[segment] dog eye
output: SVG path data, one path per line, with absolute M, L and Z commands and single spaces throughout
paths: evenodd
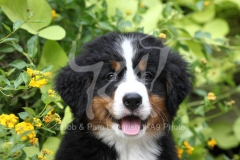
M 148 73 L 145 73 L 144 77 L 146 81 L 151 81 L 152 80 L 154 76 L 150 73 L 146 72 Z
M 116 75 L 115 75 L 112 73 L 111 73 L 106 76 L 106 80 L 111 81 L 111 80 L 115 80 L 116 79 Z

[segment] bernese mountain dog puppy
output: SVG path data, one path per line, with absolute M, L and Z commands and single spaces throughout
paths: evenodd
M 189 93 L 191 88 L 190 75 L 188 71 L 188 65 L 177 53 L 171 53 L 169 48 L 164 46 L 161 40 L 145 34 L 133 32 L 134 33 L 110 33 L 100 37 L 86 44 L 82 53 L 69 63 L 69 65 L 61 69 L 56 79 L 56 89 L 62 98 L 71 109 L 75 119 L 70 123 L 61 143 L 60 147 L 56 155 L 56 160 L 178 160 L 175 146 L 169 130 L 172 121 L 177 111 L 179 105 Z

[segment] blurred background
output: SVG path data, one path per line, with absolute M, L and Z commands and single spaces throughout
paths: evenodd
M 160 0 L 39 0 L 0 0 L 0 114 L 0 159 L 6 160 L 11 159 L 53 159 L 55 153 L 63 135 L 68 123 L 72 120 L 72 115 L 70 110 L 54 90 L 52 83 L 57 70 L 68 63 L 75 55 L 80 54 L 84 43 L 109 32 L 123 32 L 136 31 L 152 35 L 161 39 L 164 44 L 171 47 L 173 51 L 179 52 L 190 64 L 189 68 L 194 75 L 192 92 L 184 102 L 180 105 L 178 113 L 171 128 L 179 158 L 188 160 L 240 160 L 240 28 L 240 0 L 180 0 L 176 1 Z

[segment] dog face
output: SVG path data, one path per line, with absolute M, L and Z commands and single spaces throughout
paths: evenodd
M 85 119 L 90 125 L 90 129 L 97 135 L 101 134 L 103 130 L 109 130 L 117 136 L 125 138 L 139 138 L 145 135 L 150 136 L 155 136 L 161 134 L 171 122 L 176 113 L 178 106 L 190 91 L 191 85 L 189 79 L 190 75 L 187 71 L 187 65 L 178 54 L 169 53 L 169 49 L 165 48 L 160 40 L 144 34 L 136 33 L 127 33 L 125 34 L 111 33 L 94 40 L 86 45 L 83 53 L 74 60 L 75 68 L 71 64 L 61 70 L 56 80 L 56 89 L 64 100 L 71 108 L 74 114 L 75 118 Z M 76 67 L 83 68 L 88 66 L 88 70 L 78 72 Z M 93 118 L 89 118 L 86 113 L 90 110 L 93 114 Z

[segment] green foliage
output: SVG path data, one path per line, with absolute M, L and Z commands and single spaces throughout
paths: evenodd
M 173 124 L 172 131 L 178 149 L 182 151 L 181 155 L 182 159 L 206 160 L 219 159 L 239 159 L 239 153 L 233 153 L 232 149 L 240 145 L 240 118 L 239 101 L 240 83 L 239 79 L 240 45 L 239 19 L 240 13 L 240 1 L 236 0 L 225 1 L 221 0 L 206 1 L 202 0 L 181 0 L 177 1 L 145 0 L 123 0 L 117 1 L 107 0 L 0 0 L 0 109 L 2 114 L 14 114 L 19 117 L 16 123 L 28 122 L 34 126 L 34 131 L 38 140 L 36 144 L 32 144 L 29 140 L 22 140 L 21 137 L 30 133 L 17 134 L 14 127 L 10 128 L 3 125 L 4 118 L 0 119 L 0 158 L 5 159 L 27 159 L 34 160 L 41 156 L 52 160 L 54 155 L 44 155 L 43 149 L 48 148 L 55 153 L 68 123 L 72 120 L 71 110 L 52 89 L 52 81 L 58 69 L 63 66 L 77 54 L 81 52 L 83 44 L 99 36 L 112 31 L 120 32 L 135 31 L 146 33 L 161 38 L 166 45 L 171 46 L 173 50 L 179 52 L 191 64 L 190 68 L 195 77 L 193 81 L 193 93 L 181 105 L 177 116 Z M 230 154 L 224 155 L 222 151 L 215 157 L 210 153 L 212 149 L 209 144 L 211 138 L 217 141 L 217 147 Z M 60 124 L 59 114 L 63 118 L 61 126 Z M 190 154 L 191 147 L 195 148 Z

